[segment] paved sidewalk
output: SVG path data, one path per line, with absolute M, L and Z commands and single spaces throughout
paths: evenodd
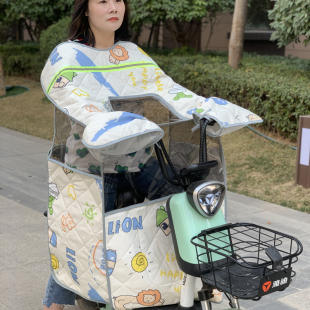
M 47 176 L 46 159 L 51 142 L 0 127 L 0 267 L 0 310 L 43 310 L 42 301 L 47 281 L 50 273 L 48 249 L 46 219 L 42 214 L 47 205 Z M 228 215 L 228 222 L 252 222 L 291 234 L 296 237 L 303 243 L 304 251 L 294 269 L 297 273 L 291 286 L 283 292 L 279 292 L 263 297 L 260 302 L 248 301 L 239 301 L 242 308 L 259 310 L 260 309 L 285 310 L 294 309 L 305 310 L 310 308 L 310 215 L 258 200 L 233 193 L 228 193 L 229 204 Z M 214 305 L 213 310 L 227 308 L 227 301 L 220 305 Z M 79 310 L 76 306 L 66 306 L 65 310 Z

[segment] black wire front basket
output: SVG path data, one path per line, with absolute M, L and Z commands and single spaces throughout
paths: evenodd
M 303 249 L 302 245 L 299 240 L 286 234 L 253 224 L 245 223 L 238 223 L 234 224 L 228 224 L 202 231 L 199 235 L 193 237 L 191 241 L 196 247 L 197 256 L 201 275 L 202 282 L 219 290 L 241 299 L 259 299 L 264 295 L 271 293 L 275 291 L 283 290 L 288 287 L 295 273 L 292 269 L 291 265 L 296 262 Z

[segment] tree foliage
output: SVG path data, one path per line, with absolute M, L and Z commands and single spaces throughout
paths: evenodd
M 217 13 L 229 11 L 233 9 L 234 5 L 234 0 L 180 0 L 176 1 L 166 0 L 130 0 L 131 18 L 131 24 L 134 31 L 139 31 L 143 24 L 155 24 L 159 22 L 163 22 L 168 30 L 171 32 L 176 42 L 180 42 L 184 46 L 184 41 L 185 33 L 189 31 L 187 26 L 193 24 L 193 22 L 200 23 L 205 16 L 209 19 L 214 19 Z M 183 22 L 187 22 L 187 25 Z
M 305 37 L 303 42 L 306 46 L 310 40 L 310 0 L 296 0 L 292 1 L 282 0 L 276 0 L 274 7 L 269 13 L 269 19 L 274 21 L 269 25 L 276 30 L 272 35 L 271 40 L 277 40 L 279 47 L 286 45 L 292 42 L 296 43 L 300 42 L 300 36 L 304 35 Z
M 138 25 L 142 22 L 149 23 L 160 21 L 164 21 L 168 19 L 174 19 L 180 21 L 185 21 L 189 22 L 193 19 L 201 19 L 209 13 L 215 14 L 219 12 L 227 11 L 232 9 L 234 4 L 234 0 L 180 0 L 176 1 L 166 0 L 130 0 L 130 7 L 131 11 L 132 25 Z
M 268 16 L 268 12 L 273 6 L 272 1 L 270 0 L 248 0 L 248 4 L 247 21 L 246 28 L 249 29 L 253 28 L 254 29 L 268 29 L 269 27 L 270 22 Z
M 24 0 L 14 1 L 14 5 L 11 0 L 0 0 L 0 7 L 2 12 L 0 15 L 3 21 L 8 23 L 13 22 L 18 22 L 21 18 L 24 23 L 27 29 L 32 40 L 39 39 L 41 32 L 55 22 L 64 17 L 70 15 L 71 11 L 73 7 L 74 0 Z M 31 21 L 35 21 L 35 23 L 31 23 Z
M 70 26 L 71 18 L 69 17 L 65 17 L 42 32 L 40 39 L 40 52 L 42 56 L 43 59 L 46 59 L 55 47 L 56 46 L 60 43 L 65 41 L 68 40 L 69 24 Z

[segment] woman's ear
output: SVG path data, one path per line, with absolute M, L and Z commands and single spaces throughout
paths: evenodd
M 86 10 L 85 12 L 85 16 L 88 16 L 88 12 Z

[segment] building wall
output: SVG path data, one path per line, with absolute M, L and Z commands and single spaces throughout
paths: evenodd
M 226 13 L 219 14 L 214 22 L 213 33 L 210 38 L 210 33 L 211 27 L 209 23 L 203 26 L 201 38 L 201 50 L 204 51 L 208 50 L 221 51 L 228 51 L 229 40 L 226 34 L 231 31 L 232 19 L 232 14 Z M 209 45 L 208 43 L 209 40 Z
M 210 24 L 203 25 L 202 29 L 201 40 L 201 50 L 204 51 L 208 50 L 221 51 L 228 51 L 229 44 L 229 40 L 227 34 L 231 31 L 232 21 L 233 15 L 228 13 L 222 13 L 217 16 L 213 30 L 213 33 L 210 38 Z M 291 43 L 284 48 L 284 55 L 286 56 L 290 55 L 294 57 L 302 58 L 306 59 L 310 59 L 310 43 L 306 48 L 303 43 Z M 150 32 L 150 25 L 148 28 L 144 27 L 139 38 L 139 45 L 147 45 L 148 40 Z M 163 47 L 163 39 L 166 34 L 166 30 L 161 27 L 160 35 L 159 40 L 159 47 Z M 301 41 L 304 39 L 301 37 Z
M 310 59 L 310 43 L 309 45 L 305 47 L 303 43 L 292 43 L 285 47 L 285 56 L 287 56 L 292 55 L 290 56 L 306 59 Z M 301 39 L 301 42 L 303 42 L 304 38 L 304 36 L 303 36 L 299 39 Z

